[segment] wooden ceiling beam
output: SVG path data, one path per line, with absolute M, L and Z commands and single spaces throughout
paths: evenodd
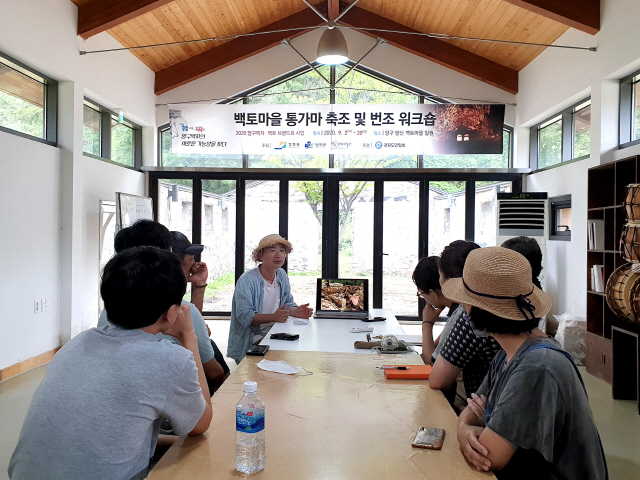
M 301 30 L 242 37 L 233 40 L 157 72 L 155 76 L 155 93 L 159 95 L 257 54 L 278 45 L 286 38 L 293 38 L 308 32 L 311 30 Z M 302 27 L 313 27 L 324 23 L 311 9 L 307 8 L 255 31 L 254 33 Z M 326 3 L 317 5 L 318 9 L 326 8 Z
M 600 31 L 600 0 L 522 0 L 504 0 L 509 3 L 584 32 L 594 35 Z
M 174 0 L 93 0 L 78 7 L 78 35 L 85 39 L 114 27 L 131 19 L 144 14 L 161 7 L 169 3 Z
M 394 33 L 358 30 L 362 33 L 374 38 L 380 37 L 384 39 L 390 44 L 403 50 L 484 82 L 513 94 L 518 93 L 518 71 L 505 66 L 441 40 L 423 36 Z M 341 18 L 339 23 L 347 26 L 409 32 L 417 32 L 417 31 L 355 6 Z
M 340 10 L 340 0 L 327 0 L 328 10 L 328 17 L 326 17 L 330 20 L 334 20 L 339 16 Z

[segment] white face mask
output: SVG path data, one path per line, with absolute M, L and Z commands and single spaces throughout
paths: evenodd
M 479 330 L 474 328 L 474 334 L 478 337 L 482 338 L 483 337 L 487 337 L 491 336 L 490 333 L 485 330 Z M 463 317 L 473 325 L 473 323 L 470 319 L 466 311 L 463 313 Z
M 285 374 L 295 374 L 299 373 L 302 369 L 302 367 L 294 367 L 290 365 L 285 361 L 270 361 L 263 358 L 257 365 L 260 369 L 273 372 Z
M 474 334 L 478 337 L 482 338 L 483 337 L 487 337 L 491 336 L 490 333 L 485 330 L 482 330 L 474 329 Z

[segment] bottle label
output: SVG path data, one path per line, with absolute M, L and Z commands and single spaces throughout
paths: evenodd
M 249 433 L 257 433 L 264 430 L 264 412 L 260 412 L 255 410 L 241 411 L 243 410 L 237 410 L 236 415 L 236 430 L 240 432 Z

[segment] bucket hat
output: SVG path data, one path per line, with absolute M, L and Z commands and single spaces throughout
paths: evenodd
M 523 321 L 529 319 L 540 318 L 550 311 L 552 303 L 550 297 L 532 283 L 532 273 L 530 264 L 524 256 L 514 251 L 501 247 L 485 247 L 471 252 L 466 259 L 462 277 L 449 279 L 442 286 L 442 292 L 449 300 L 459 303 L 472 305 L 506 319 Z
M 280 244 L 284 246 L 287 256 L 292 250 L 292 246 L 290 242 L 284 238 L 277 234 L 268 235 L 261 239 L 257 247 L 253 250 L 252 255 L 254 262 L 258 262 L 260 261 L 258 257 L 259 253 L 265 248 L 274 246 Z

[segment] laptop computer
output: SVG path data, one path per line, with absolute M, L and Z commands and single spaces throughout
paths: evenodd
M 368 279 L 364 278 L 350 279 L 336 279 L 318 278 L 317 283 L 315 318 L 365 319 L 370 317 L 368 302 Z

